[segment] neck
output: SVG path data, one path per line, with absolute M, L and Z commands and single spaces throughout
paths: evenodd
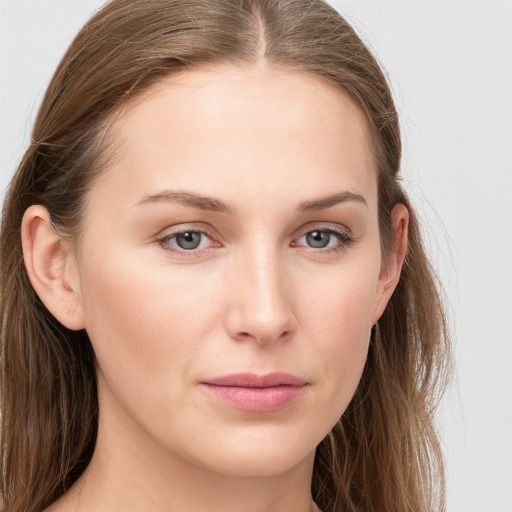
M 100 398 L 100 419 L 97 442 L 93 458 L 87 469 L 70 491 L 65 499 L 69 508 L 78 512 L 110 512 L 120 510 L 124 512 L 147 510 L 154 512 L 192 511 L 197 512 L 293 512 L 308 512 L 313 511 L 310 492 L 314 458 L 314 452 L 286 471 L 273 475 L 242 476 L 221 473 L 184 458 L 170 450 L 165 449 L 135 422 L 116 415 L 105 417 L 101 413 L 101 402 Z

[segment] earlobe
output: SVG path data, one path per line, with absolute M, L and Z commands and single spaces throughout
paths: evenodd
M 395 205 L 391 213 L 391 221 L 394 234 L 395 246 L 391 254 L 386 259 L 382 266 L 379 278 L 377 294 L 377 301 L 374 313 L 372 324 L 375 324 L 381 316 L 399 281 L 402 268 L 408 248 L 408 233 L 409 213 L 405 205 L 400 203 Z
M 70 249 L 69 243 L 64 241 L 52 225 L 48 210 L 40 205 L 33 205 L 26 210 L 23 217 L 21 231 L 24 261 L 31 284 L 41 300 L 53 316 L 68 329 L 79 330 L 84 328 L 84 320 L 80 300 L 79 281 L 73 254 Z

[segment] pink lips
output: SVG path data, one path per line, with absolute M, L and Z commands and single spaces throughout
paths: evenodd
M 201 383 L 207 391 L 223 402 L 236 408 L 247 411 L 258 412 L 271 412 L 283 407 L 295 399 L 303 391 L 307 384 L 304 380 L 289 374 L 277 372 L 260 376 L 249 373 L 234 374 L 206 380 Z

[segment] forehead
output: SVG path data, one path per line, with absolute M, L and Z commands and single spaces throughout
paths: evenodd
M 222 194 L 229 202 L 243 194 L 244 199 L 252 194 L 255 198 L 289 196 L 295 194 L 297 201 L 341 189 L 376 197 L 376 170 L 365 117 L 345 93 L 319 78 L 306 73 L 265 67 L 250 68 L 216 67 L 187 71 L 165 78 L 128 104 L 117 118 L 112 131 L 117 157 L 102 179 L 104 185 L 115 183 L 117 195 L 124 195 L 135 203 L 143 194 L 162 188 L 193 189 L 200 194 L 217 196 Z

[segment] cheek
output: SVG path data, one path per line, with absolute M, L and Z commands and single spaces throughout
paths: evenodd
M 378 275 L 378 269 L 374 264 L 353 269 L 341 270 L 324 285 L 321 291 L 319 287 L 309 286 L 309 293 L 300 293 L 305 302 L 301 308 L 303 325 L 307 327 L 309 347 L 305 349 L 311 351 L 310 359 L 318 364 L 317 375 L 321 376 L 320 387 L 319 413 L 329 416 L 327 423 L 332 426 L 339 418 L 346 408 L 356 390 L 366 361 L 372 324 L 371 320 L 376 300 L 376 286 Z M 316 293 L 311 293 L 311 289 L 315 289 Z
M 305 273 L 300 290 L 297 294 L 301 302 L 297 305 L 305 325 L 314 326 L 314 330 L 318 337 L 318 342 L 327 349 L 332 351 L 341 350 L 343 346 L 358 345 L 362 335 L 365 340 L 372 327 L 371 321 L 377 300 L 377 290 L 379 266 L 372 258 L 366 262 L 360 259 L 354 266 L 350 260 L 346 265 L 331 269 L 323 274 L 319 274 Z M 335 339 L 339 339 L 339 343 L 335 343 Z
M 83 292 L 84 307 L 86 318 L 86 329 L 93 345 L 99 367 L 110 386 L 121 396 L 143 396 L 144 390 L 159 389 L 167 393 L 177 393 L 181 381 L 186 380 L 195 353 L 201 342 L 212 329 L 217 321 L 212 300 L 211 283 L 193 279 L 190 273 L 180 268 L 157 267 L 138 257 L 126 257 L 113 251 L 105 251 L 102 255 L 98 255 L 88 261 Z M 170 382 L 169 375 L 177 377 L 167 391 L 162 389 L 162 383 Z

